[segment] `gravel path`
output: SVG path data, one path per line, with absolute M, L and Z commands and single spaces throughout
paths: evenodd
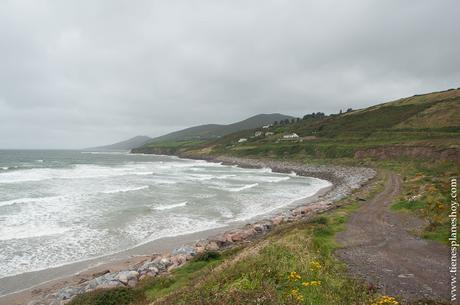
M 448 257 L 449 253 L 448 247 L 439 243 L 422 239 L 413 235 L 409 232 L 423 225 L 422 221 L 410 216 L 393 213 L 389 211 L 389 206 L 401 190 L 401 179 L 398 175 L 390 173 L 387 179 L 384 190 L 372 199 L 362 205 L 350 218 L 346 230 L 337 236 L 337 241 L 345 247 L 337 251 L 337 256 L 348 264 L 351 272 L 358 275 L 379 288 L 382 293 L 395 296 L 399 296 L 407 300 L 431 299 L 446 300 L 450 298 L 449 289 Z

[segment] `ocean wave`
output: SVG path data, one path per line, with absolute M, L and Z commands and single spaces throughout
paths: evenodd
M 42 202 L 47 200 L 57 198 L 61 196 L 47 196 L 45 197 L 40 197 L 32 198 L 28 197 L 15 199 L 3 201 L 0 201 L 0 207 L 3 206 L 7 206 L 15 204 L 20 204 L 32 202 L 38 202 L 36 201 Z
M 2 166 L 4 167 L 0 167 L 0 169 L 4 171 L 8 171 L 18 169 L 21 167 L 19 166 Z M 27 168 L 31 168 L 29 167 L 24 167 Z
M 184 176 L 182 177 L 183 179 L 199 181 L 204 181 L 211 180 L 217 177 L 213 175 L 203 174 L 192 174 L 190 175 Z
M 252 183 L 254 184 L 249 184 L 239 187 L 232 188 L 228 187 L 224 188 L 223 189 L 230 192 L 238 192 L 255 187 L 259 185 L 259 183 Z
M 108 194 L 121 193 L 135 191 L 147 189 L 150 187 L 147 185 L 143 186 L 137 187 L 126 188 L 122 188 L 113 190 L 103 191 L 100 193 Z
M 7 171 L 3 173 L 0 173 L 0 183 L 11 183 L 30 182 L 54 179 L 76 179 L 99 178 L 133 175 L 151 175 L 155 173 L 151 170 L 145 171 L 139 171 L 139 168 L 133 167 L 120 167 L 116 168 L 112 167 L 95 165 L 76 165 L 70 168 L 32 168 L 14 171 Z
M 240 219 L 248 219 L 289 204 L 291 200 L 309 193 L 304 188 L 318 189 L 318 183 L 308 178 L 293 178 L 287 183 L 280 182 L 279 187 L 273 183 L 290 179 L 288 175 L 272 173 L 270 169 L 245 169 L 191 160 L 178 160 L 167 157 L 160 159 L 156 156 L 149 155 L 152 159 L 136 158 L 143 162 L 127 157 L 110 166 L 100 157 L 95 158 L 98 163 L 69 165 L 67 160 L 61 161 L 55 168 L 37 168 L 42 164 L 28 163 L 29 168 L 0 170 L 0 199 L 0 206 L 16 205 L 12 208 L 8 207 L 1 208 L 0 234 L 3 239 L 18 238 L 1 242 L 5 244 L 0 261 L 5 262 L 0 268 L 0 277 L 9 275 L 38 270 L 105 255 L 130 248 L 167 236 L 174 236 L 223 226 Z M 5 181 L 31 181 L 47 180 L 28 184 L 6 185 Z M 54 166 L 48 155 L 44 164 Z M 258 186 L 262 190 L 245 191 Z M 1 166 L 12 166 L 16 163 L 6 163 Z M 84 159 L 92 160 L 90 156 Z M 46 229 L 39 226 L 46 225 Z
M 0 228 L 0 240 L 4 241 L 8 240 L 19 239 L 24 239 L 55 235 L 62 234 L 70 230 L 68 228 L 64 228 L 56 225 L 52 226 L 48 224 L 25 224 L 25 225 L 10 227 L 4 227 Z
M 154 177 L 153 179 L 149 179 L 148 181 L 156 185 L 170 185 L 177 184 L 179 181 L 179 179 L 173 180 L 175 178 L 168 179 L 170 178 L 160 178 Z
M 279 177 L 271 176 L 249 176 L 247 177 L 242 177 L 237 179 L 243 180 L 254 181 L 272 183 L 277 183 L 282 181 L 286 181 L 292 178 L 289 176 L 277 176 Z
M 225 218 L 230 219 L 234 216 L 232 212 L 232 211 L 227 208 L 223 207 L 218 207 L 220 208 L 216 208 L 220 215 Z
M 129 155 L 129 153 L 128 151 L 118 152 L 113 152 L 93 151 L 83 151 L 82 154 L 86 154 L 103 155 Z
M 157 206 L 152 209 L 157 210 L 166 210 L 173 209 L 178 207 L 182 207 L 186 206 L 188 202 L 186 201 L 175 204 L 165 205 L 163 205 Z

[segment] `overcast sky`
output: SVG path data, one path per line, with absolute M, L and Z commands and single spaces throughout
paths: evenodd
M 152 136 L 203 123 L 231 123 L 259 113 L 278 112 L 298 116 L 315 111 L 336 112 L 341 108 L 358 108 L 413 94 L 460 87 L 460 1 L 399 1 L 343 1 L 197 0 L 132 1 L 96 0 L 13 1 L 2 0 L 0 4 L 0 148 L 78 148 L 110 143 L 140 134 Z

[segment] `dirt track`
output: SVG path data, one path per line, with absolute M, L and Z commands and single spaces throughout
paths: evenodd
M 379 288 L 382 293 L 395 296 L 399 296 L 407 300 L 432 299 L 450 300 L 449 288 L 448 259 L 449 250 L 447 246 L 419 238 L 408 232 L 421 227 L 423 223 L 414 217 L 390 212 L 389 206 L 394 198 L 399 194 L 401 187 L 401 178 L 395 174 L 389 173 L 384 190 L 372 199 L 365 203 L 350 218 L 346 230 L 337 236 L 337 241 L 344 247 L 336 252 L 338 257 L 347 263 L 351 272 L 358 275 Z

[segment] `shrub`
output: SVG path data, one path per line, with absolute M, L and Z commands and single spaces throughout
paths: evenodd
M 195 256 L 193 260 L 196 261 L 209 261 L 211 260 L 218 259 L 222 256 L 221 255 L 218 251 L 206 251 Z
M 128 305 L 136 300 L 136 293 L 131 289 L 124 287 L 109 289 L 104 289 L 98 290 L 88 293 L 81 295 L 76 296 L 70 303 L 70 305 Z

